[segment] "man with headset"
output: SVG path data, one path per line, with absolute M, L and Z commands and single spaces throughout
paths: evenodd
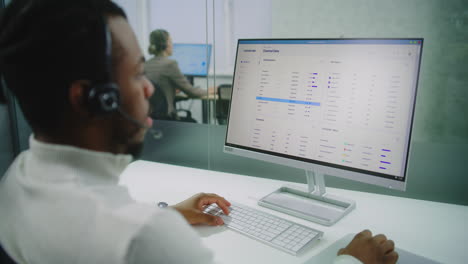
M 223 225 L 222 219 L 201 213 L 205 205 L 217 203 L 227 215 L 230 202 L 215 194 L 199 194 L 167 209 L 135 202 L 124 187 L 118 186 L 119 175 L 134 158 L 138 157 L 146 130 L 152 125 L 148 100 L 154 89 L 144 74 L 144 60 L 135 37 L 121 9 L 108 0 L 13 0 L 0 19 L 0 69 L 9 89 L 17 98 L 25 117 L 33 130 L 29 149 L 18 156 L 0 182 L 0 243 L 8 254 L 18 263 L 212 263 L 212 253 L 202 245 L 201 240 L 189 224 Z M 382 235 L 374 236 L 368 231 L 363 231 L 346 248 L 341 250 L 337 263 L 382 263 L 394 263 L 397 257 L 393 243 Z M 6 97 L 0 96 L 4 103 Z

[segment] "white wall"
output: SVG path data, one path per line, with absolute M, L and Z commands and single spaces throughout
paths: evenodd
M 150 31 L 157 28 L 162 28 L 168 30 L 172 37 L 174 42 L 187 43 L 207 43 L 214 44 L 215 54 L 212 55 L 211 68 L 211 73 L 216 64 L 216 74 L 227 75 L 232 75 L 236 44 L 238 38 L 265 38 L 271 36 L 271 0 L 176 0 L 169 1 L 165 0 L 151 0 L 149 6 L 149 25 Z M 214 57 L 217 61 L 212 61 Z
M 134 31 L 145 57 L 148 57 L 148 52 L 147 52 L 149 40 L 148 42 L 148 7 L 149 3 L 148 0 L 112 0 L 116 3 L 123 8 L 127 16 L 129 23 Z
M 226 72 L 233 72 L 235 55 L 236 55 L 237 40 L 241 38 L 271 38 L 272 32 L 272 0 L 224 0 L 225 4 L 230 7 L 225 9 L 224 15 L 230 18 L 231 27 L 225 27 L 225 31 L 230 35 L 230 39 L 226 38 L 225 39 L 226 50 L 225 51 L 228 56 L 226 60 Z

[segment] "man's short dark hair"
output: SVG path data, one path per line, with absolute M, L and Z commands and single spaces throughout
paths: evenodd
M 92 82 L 99 82 L 106 81 L 105 35 L 105 27 L 106 19 L 111 16 L 120 16 L 126 18 L 124 11 L 114 3 L 109 0 L 13 0 L 3 13 L 0 19 L 0 72 L 3 76 L 9 90 L 15 95 L 26 118 L 35 133 L 39 132 L 52 136 L 64 119 L 64 115 L 70 108 L 68 93 L 71 84 L 77 80 L 88 80 Z

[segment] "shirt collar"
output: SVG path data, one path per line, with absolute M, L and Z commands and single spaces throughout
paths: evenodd
M 94 182 L 99 181 L 110 181 L 113 183 L 117 183 L 122 172 L 128 166 L 132 160 L 132 155 L 122 154 L 114 154 L 106 152 L 99 152 L 67 145 L 52 144 L 39 141 L 32 134 L 29 139 L 31 153 L 39 159 L 58 165 L 63 165 L 78 169 L 83 173 L 76 175 L 87 178 L 81 180 L 89 180 Z

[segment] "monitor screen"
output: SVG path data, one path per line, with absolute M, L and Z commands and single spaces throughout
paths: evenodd
M 407 165 L 423 39 L 291 39 L 243 40 L 238 41 L 233 87 L 225 149 L 245 150 L 251 156 L 257 153 L 281 158 L 274 161 L 295 160 L 362 175 L 358 180 L 375 184 L 380 184 L 371 178 L 378 178 L 405 183 Z
M 207 76 L 208 74 L 211 54 L 211 44 L 197 44 L 175 43 L 173 46 L 173 54 L 171 58 L 177 61 L 182 73 L 189 76 Z

